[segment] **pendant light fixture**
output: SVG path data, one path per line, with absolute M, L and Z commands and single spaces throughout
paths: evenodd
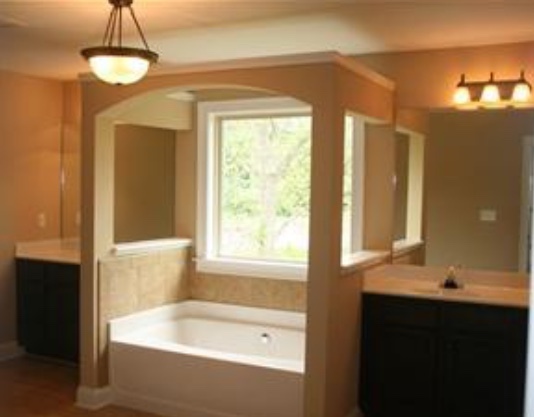
M 148 71 L 151 64 L 157 63 L 158 54 L 150 50 L 132 7 L 133 0 L 108 0 L 112 7 L 101 46 L 85 48 L 81 51 L 81 55 L 88 61 L 93 72 L 99 79 L 109 84 L 122 85 L 135 83 L 144 77 Z M 127 9 L 145 48 L 123 47 L 123 9 Z

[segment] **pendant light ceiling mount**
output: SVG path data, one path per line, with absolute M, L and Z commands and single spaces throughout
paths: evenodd
M 156 63 L 159 55 L 150 49 L 132 7 L 133 0 L 108 0 L 112 7 L 101 46 L 91 47 L 82 50 L 81 54 L 89 63 L 94 74 L 101 80 L 110 84 L 121 85 L 135 83 L 145 76 L 151 64 Z M 123 9 L 127 9 L 145 49 L 123 46 Z

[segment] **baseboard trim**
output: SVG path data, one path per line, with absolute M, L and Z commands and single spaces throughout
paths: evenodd
M 364 415 L 357 405 L 346 417 L 364 417 Z
M 22 356 L 24 353 L 24 349 L 18 345 L 17 341 L 10 341 L 12 342 L 0 343 L 0 361 L 4 361 L 18 357 Z
M 97 410 L 113 403 L 113 397 L 111 389 L 109 386 L 94 388 L 95 387 L 80 386 L 77 388 L 76 399 L 76 406 L 84 409 L 93 410 Z

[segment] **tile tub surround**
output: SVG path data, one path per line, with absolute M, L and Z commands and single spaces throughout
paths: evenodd
M 121 256 L 111 256 L 101 260 L 99 264 L 99 318 L 100 340 L 99 345 L 102 374 L 106 374 L 108 366 L 108 340 L 107 325 L 109 320 L 144 310 L 184 300 L 190 298 L 190 292 L 188 286 L 188 270 L 189 248 L 174 248 Z
M 302 312 L 306 311 L 306 304 L 307 286 L 306 282 L 286 280 L 216 274 L 192 273 L 190 279 L 190 286 L 191 298 L 197 300 L 218 302 L 246 306 Z
M 385 294 L 434 299 L 445 301 L 457 301 L 516 307 L 528 307 L 530 294 L 529 287 L 529 279 L 527 275 L 519 273 L 461 269 L 457 273 L 457 280 L 463 288 L 456 290 L 444 290 L 439 288 L 439 284 L 445 279 L 447 271 L 446 267 L 434 267 L 403 265 L 385 265 L 365 272 L 364 283 L 364 292 L 368 293 Z

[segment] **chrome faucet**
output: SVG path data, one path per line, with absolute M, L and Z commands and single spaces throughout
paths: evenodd
M 457 268 L 454 266 L 449 266 L 448 270 L 447 271 L 446 277 L 442 284 L 442 287 L 446 289 L 456 289 L 461 288 L 461 286 L 458 281 L 457 278 Z

